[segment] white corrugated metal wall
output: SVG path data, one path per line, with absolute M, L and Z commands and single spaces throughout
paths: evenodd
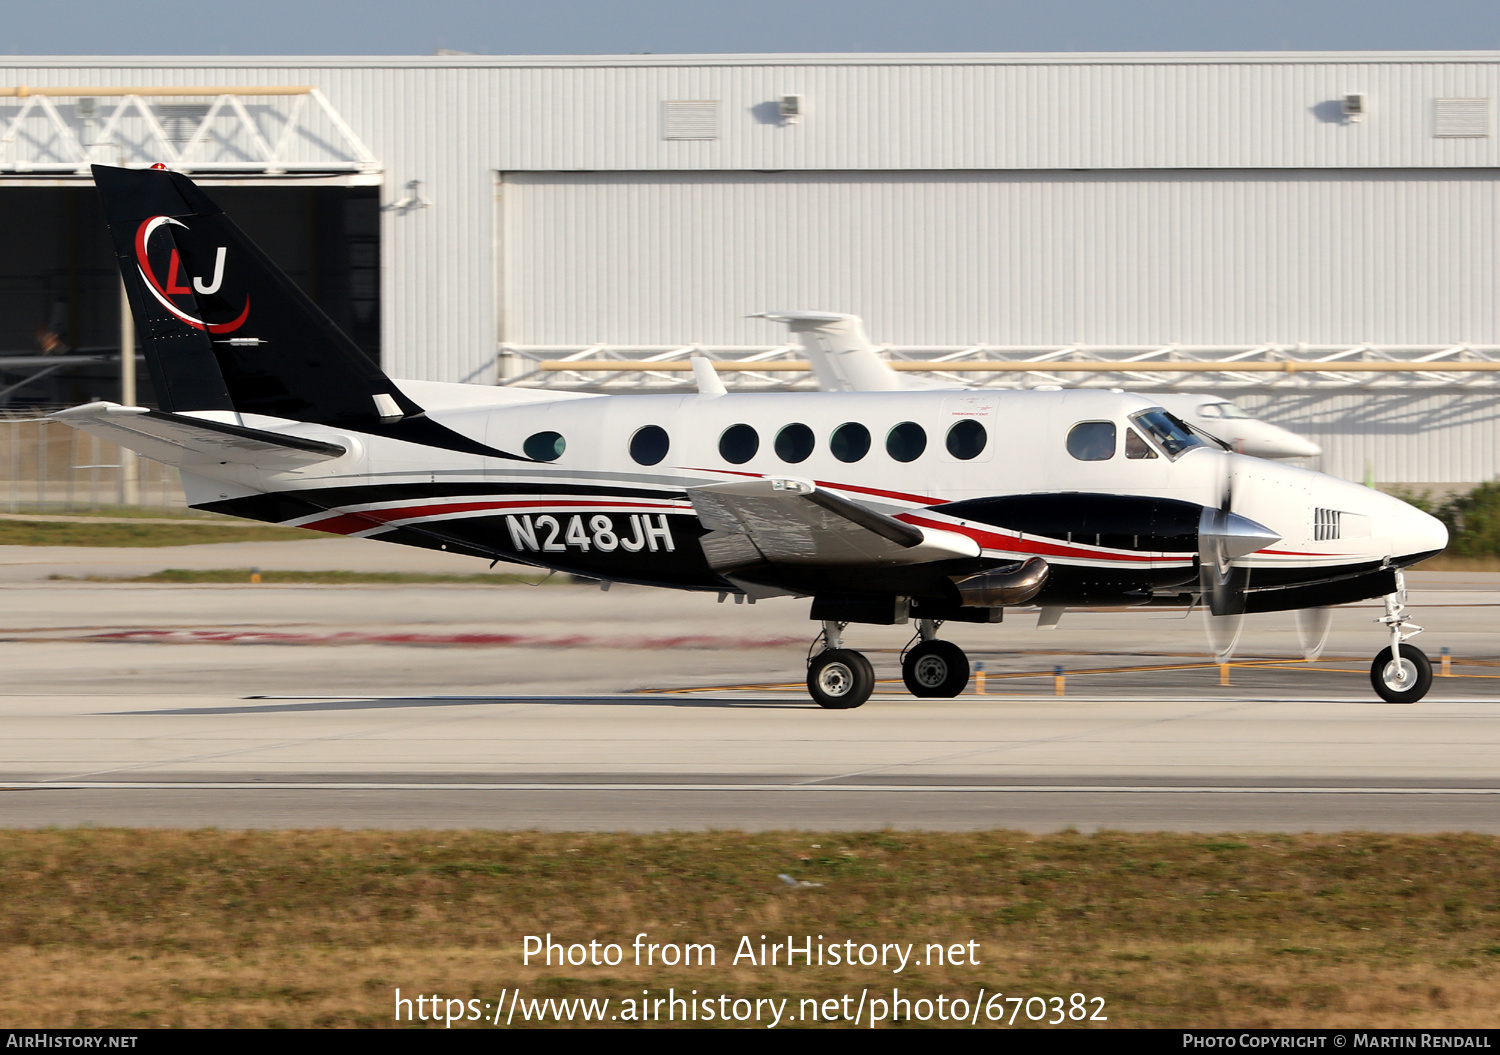
M 1313 467 L 1349 480 L 1372 480 L 1380 484 L 1468 485 L 1500 477 L 1500 393 L 1480 391 L 1420 392 L 1390 391 L 1304 392 L 1281 390 L 1274 393 L 1238 395 L 1235 401 L 1249 412 L 1311 438 L 1325 449 Z
M 1500 54 L 1446 55 L 774 56 L 539 58 L 0 58 L 5 83 L 43 85 L 317 84 L 383 163 L 387 202 L 418 178 L 431 208 L 383 214 L 384 362 L 395 374 L 452 381 L 484 374 L 501 335 L 515 342 L 766 342 L 778 336 L 768 324 L 738 318 L 749 310 L 793 306 L 860 311 L 877 339 L 897 343 L 1500 342 L 1493 288 L 1499 251 L 1494 194 L 1500 139 L 1434 137 L 1435 98 L 1500 98 Z M 1378 480 L 1474 480 L 1495 473 L 1494 404 L 1481 395 L 1427 396 L 1452 413 L 1391 410 L 1386 432 L 1355 433 L 1360 421 L 1385 420 L 1384 395 L 1352 393 L 1305 405 L 1278 393 L 1265 412 L 1276 420 L 1311 415 L 1307 428 L 1328 445 L 1327 468 L 1358 478 L 1371 460 Z M 668 142 L 661 134 L 661 103 L 672 98 L 719 100 L 719 139 Z M 792 126 L 775 119 L 774 100 L 790 92 L 804 95 L 807 116 Z M 1353 90 L 1368 93 L 1369 117 L 1343 122 L 1337 100 Z M 495 173 L 506 173 L 504 205 L 495 209 Z
M 874 340 L 894 344 L 1155 344 L 1500 342 L 1494 277 L 1500 232 L 1494 171 L 1356 170 L 1197 172 L 1001 172 L 512 174 L 504 187 L 506 338 L 519 344 L 662 343 L 752 344 L 780 339 L 771 324 L 744 315 L 781 307 L 861 313 Z

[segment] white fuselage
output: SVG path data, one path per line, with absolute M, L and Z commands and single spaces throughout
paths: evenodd
M 1173 458 L 1157 442 L 1126 449 L 1133 416 L 1158 404 L 1148 396 L 1094 390 L 959 392 L 824 393 L 547 397 L 489 389 L 419 384 L 430 418 L 494 449 L 518 454 L 540 433 L 561 436 L 563 452 L 550 461 L 516 460 L 458 453 L 310 424 L 246 418 L 246 424 L 342 443 L 348 455 L 294 471 L 267 473 L 248 466 L 184 465 L 191 504 L 340 533 L 427 544 L 448 538 L 456 550 L 628 581 L 706 589 L 721 587 L 692 542 L 701 532 L 688 489 L 766 476 L 806 480 L 899 520 L 973 537 L 987 562 L 1042 555 L 1055 567 L 1132 582 L 1150 569 L 1156 584 L 1190 579 L 1196 554 L 1182 544 L 1154 546 L 1139 533 L 1112 537 L 1097 524 L 1043 531 L 942 511 L 947 503 L 1030 495 L 1034 505 L 1072 494 L 1160 499 L 1216 508 L 1228 497 L 1233 511 L 1271 529 L 1281 541 L 1235 560 L 1240 567 L 1324 576 L 1341 568 L 1395 563 L 1444 548 L 1447 533 L 1439 522 L 1393 497 L 1326 475 L 1198 445 Z M 1115 449 L 1082 460 L 1068 451 L 1069 431 L 1081 423 L 1112 423 Z M 956 456 L 946 443 L 950 429 L 966 420 L 983 427 L 983 449 L 969 457 Z M 753 428 L 759 449 L 740 462 L 727 461 L 719 446 L 727 428 Z M 844 461 L 830 439 L 847 423 L 861 425 L 870 438 L 867 452 Z M 265 515 L 254 511 L 267 494 L 310 498 L 315 509 L 302 515 Z M 646 464 L 632 456 L 632 438 L 644 428 L 660 429 L 667 442 L 658 462 Z M 896 453 L 911 456 L 914 425 L 925 437 L 925 449 L 905 462 L 894 456 L 886 440 L 899 427 L 908 440 Z M 807 456 L 776 440 L 788 426 L 812 439 Z

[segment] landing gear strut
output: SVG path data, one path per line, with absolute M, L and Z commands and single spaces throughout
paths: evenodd
M 970 672 L 968 658 L 962 649 L 950 642 L 935 638 L 938 622 L 928 619 L 918 619 L 919 643 L 909 648 L 902 656 L 903 682 L 912 695 L 921 698 L 951 698 L 959 695 L 968 684 Z
M 873 692 L 875 681 L 871 664 L 863 654 L 843 647 L 842 634 L 845 622 L 824 619 L 822 632 L 814 642 L 808 662 L 807 688 L 815 702 L 826 709 L 850 709 L 862 706 Z M 931 619 L 917 619 L 918 642 L 908 648 L 902 655 L 903 680 L 908 690 L 918 698 L 951 698 L 959 695 L 968 684 L 970 673 L 968 657 L 956 644 L 935 638 L 939 622 Z
M 820 706 L 827 709 L 850 709 L 862 706 L 873 692 L 875 680 L 872 666 L 864 655 L 856 651 L 842 648 L 841 632 L 845 624 L 825 619 L 820 639 L 825 648 L 809 659 L 807 682 L 808 692 Z
M 1431 686 L 1432 670 L 1428 657 L 1419 649 L 1403 642 L 1423 631 L 1422 627 L 1412 623 L 1405 613 L 1406 590 L 1403 576 L 1397 572 L 1397 591 L 1385 597 L 1386 615 L 1377 620 L 1389 628 L 1391 644 L 1376 655 L 1371 668 L 1371 683 L 1377 694 L 1390 703 L 1414 703 L 1425 696 Z

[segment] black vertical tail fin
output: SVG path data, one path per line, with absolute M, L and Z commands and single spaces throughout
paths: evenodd
M 506 456 L 419 416 L 423 413 L 188 177 L 162 169 L 92 168 L 160 407 L 167 411 L 228 410 L 356 429 L 472 453 Z
M 187 177 L 164 170 L 131 170 L 95 166 L 93 171 L 162 409 L 175 410 L 227 409 L 323 423 L 352 425 L 419 412 L 377 367 Z

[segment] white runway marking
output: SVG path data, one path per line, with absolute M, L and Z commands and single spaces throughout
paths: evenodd
M 334 781 L 294 782 L 268 780 L 246 781 L 17 781 L 0 783 L 0 791 L 111 790 L 198 791 L 314 791 L 571 792 L 795 792 L 1017 794 L 1105 794 L 1200 795 L 1205 794 L 1471 796 L 1500 796 L 1500 788 L 1460 787 L 1187 785 L 1031 784 L 1004 785 L 979 783 L 925 784 L 828 783 L 822 780 L 795 783 L 719 782 L 707 783 L 515 782 L 511 783 L 434 781 L 428 782 L 379 781 L 361 782 Z

